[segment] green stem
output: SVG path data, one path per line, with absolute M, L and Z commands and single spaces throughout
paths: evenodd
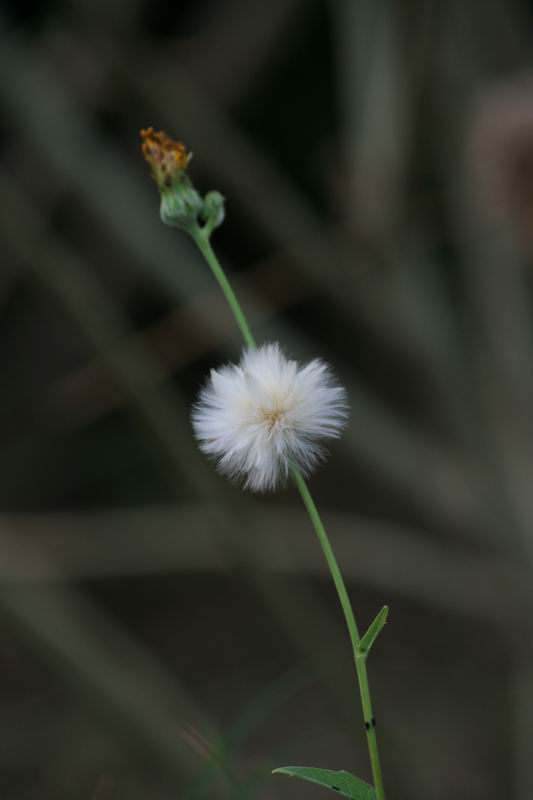
M 235 294 L 211 246 L 209 238 L 205 230 L 196 225 L 191 231 L 191 235 L 212 271 L 228 303 L 238 325 L 247 346 L 254 349 L 257 345 L 249 325 Z
M 359 651 L 360 637 L 352 607 L 348 596 L 345 584 L 327 534 L 313 499 L 302 475 L 298 468 L 293 466 L 291 470 L 293 478 L 310 518 L 320 543 L 339 598 L 350 636 L 360 692 L 375 791 L 377 800 L 385 800 L 385 796 L 381 771 L 373 712 L 366 666 L 366 655 Z M 191 235 L 212 271 L 233 313 L 247 346 L 253 349 L 257 346 L 246 317 L 220 264 L 211 246 L 209 232 L 197 226 L 190 230 Z
M 376 732 L 376 721 L 373 712 L 366 663 L 366 655 L 360 654 L 356 654 L 355 659 L 364 718 L 367 740 L 375 791 L 377 800 L 385 800 L 385 796 Z
M 366 655 L 359 651 L 359 644 L 360 638 L 352 607 L 347 592 L 345 584 L 327 534 L 316 506 L 301 472 L 293 465 L 292 472 L 294 481 L 309 515 L 320 543 L 338 595 L 345 618 L 351 641 L 359 686 L 375 791 L 377 800 L 385 800 L 384 789 L 376 735 L 375 722 L 372 706 L 366 664 Z
M 360 638 L 354 615 L 342 575 L 325 529 L 316 506 L 305 481 L 301 473 L 297 467 L 293 466 L 292 471 L 293 478 L 316 532 L 337 591 L 349 632 L 353 650 L 356 656 Z

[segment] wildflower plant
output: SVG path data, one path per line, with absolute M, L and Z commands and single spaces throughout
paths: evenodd
M 275 489 L 291 478 L 299 492 L 319 540 L 341 604 L 352 645 L 374 785 L 370 785 L 345 771 L 293 766 L 278 768 L 274 772 L 300 778 L 324 786 L 351 800 L 385 800 L 374 717 L 367 672 L 367 659 L 374 642 L 387 621 L 388 607 L 383 607 L 364 635 L 360 636 L 345 584 L 327 534 L 305 479 L 324 457 L 324 441 L 340 436 L 348 415 L 347 393 L 336 381 L 328 365 L 317 359 L 303 366 L 286 357 L 278 343 L 257 345 L 249 324 L 223 269 L 211 246 L 211 234 L 225 220 L 224 198 L 218 191 L 211 191 L 203 199 L 191 182 L 187 170 L 191 157 L 182 143 L 174 141 L 164 133 L 150 128 L 141 131 L 142 149 L 160 193 L 160 217 L 165 224 L 181 228 L 191 236 L 211 269 L 232 311 L 246 345 L 240 363 L 212 370 L 192 411 L 193 428 L 202 451 L 214 460 L 220 472 L 250 490 L 261 492 Z
M 256 348 L 246 348 L 240 363 L 212 371 L 208 382 L 201 392 L 192 416 L 193 426 L 202 451 L 216 460 L 219 470 L 230 478 L 242 480 L 245 488 L 260 492 L 273 489 L 286 482 L 293 465 L 304 475 L 308 475 L 323 456 L 322 440 L 339 436 L 347 416 L 346 390 L 336 384 L 327 365 L 317 359 L 303 367 L 285 357 L 278 344 L 269 344 Z

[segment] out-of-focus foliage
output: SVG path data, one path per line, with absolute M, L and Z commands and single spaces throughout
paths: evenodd
M 277 763 L 315 763 L 369 777 L 350 654 L 336 599 L 304 511 L 292 491 L 258 499 L 225 484 L 197 452 L 189 422 L 189 408 L 210 368 L 240 355 L 240 335 L 189 238 L 160 224 L 157 191 L 140 154 L 139 130 L 152 125 L 183 141 L 194 154 L 190 169 L 199 191 L 218 190 L 226 197 L 226 220 L 213 239 L 261 341 L 278 339 L 300 360 L 320 356 L 333 364 L 352 402 L 350 427 L 313 483 L 363 630 L 386 602 L 391 616 L 369 659 L 388 796 L 397 800 L 529 800 L 533 783 L 533 642 L 529 631 L 533 554 L 533 319 L 531 262 L 533 254 L 533 9 L 528 2 L 493 0 L 485 3 L 366 0 L 221 0 L 213 2 L 43 0 L 25 4 L 10 0 L 0 10 L 1 107 L 0 439 L 0 795 L 3 800 L 222 798 L 249 800 L 320 797 L 321 788 L 270 777 Z

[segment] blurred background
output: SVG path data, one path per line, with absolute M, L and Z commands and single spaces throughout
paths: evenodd
M 197 451 L 189 421 L 189 409 L 209 368 L 240 355 L 239 333 L 207 268 L 184 233 L 160 225 L 158 193 L 140 153 L 139 128 L 163 128 L 195 153 L 190 173 L 201 192 L 216 188 L 227 197 L 227 220 L 213 239 L 260 340 L 279 340 L 299 361 L 323 356 L 348 388 L 352 410 L 349 430 L 311 484 L 345 575 L 362 629 L 387 602 L 391 620 L 373 650 L 369 665 L 389 800 L 530 800 L 533 783 L 533 588 L 533 68 L 533 5 L 525 0 L 438 3 L 433 0 L 196 0 L 5 0 L 0 11 L 0 101 L 2 112 L 0 180 L 0 505 L 0 794 L 3 800 L 308 799 L 329 796 L 324 789 L 269 774 L 275 765 L 304 764 L 346 770 L 371 780 L 349 644 L 338 603 L 306 513 L 292 489 L 267 497 L 246 495 L 219 478 Z

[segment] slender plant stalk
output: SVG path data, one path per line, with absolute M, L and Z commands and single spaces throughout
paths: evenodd
M 247 346 L 253 348 L 257 347 L 256 342 L 244 313 L 219 261 L 212 248 L 209 236 L 203 229 L 196 225 L 191 230 L 191 235 L 209 266 L 223 293 L 233 314 Z
M 305 481 L 299 470 L 293 466 L 292 472 L 294 481 L 309 515 L 320 543 L 334 583 L 344 614 L 351 641 L 358 680 L 372 771 L 377 800 L 384 800 L 385 797 L 377 741 L 374 716 L 372 706 L 366 664 L 366 653 L 362 653 L 359 649 L 360 637 L 353 611 L 342 575 L 321 518 Z
M 385 800 L 384 791 L 370 691 L 366 665 L 367 654 L 359 649 L 360 636 L 345 584 L 323 523 L 307 485 L 299 469 L 293 465 L 291 469 L 293 479 L 312 522 L 332 577 L 345 618 L 350 637 L 358 680 L 375 792 L 377 800 Z M 230 307 L 247 346 L 254 349 L 257 345 L 245 315 L 217 257 L 211 246 L 209 233 L 195 224 L 190 230 L 191 235 L 212 271 Z

